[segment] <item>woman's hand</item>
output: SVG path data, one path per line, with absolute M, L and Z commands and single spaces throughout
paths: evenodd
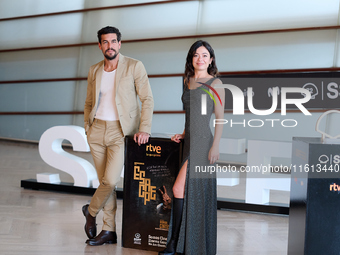
M 184 139 L 184 134 L 175 134 L 175 135 L 171 137 L 171 140 L 177 143 L 178 143 L 182 142 L 179 140 Z
M 213 145 L 210 150 L 209 153 L 208 158 L 210 162 L 210 164 L 212 164 L 216 162 L 219 158 L 219 148 L 220 147 L 216 146 Z

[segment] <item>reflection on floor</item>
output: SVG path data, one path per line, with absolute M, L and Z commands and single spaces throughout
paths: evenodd
M 0 231 L 0 254 L 23 255 L 38 255 L 61 254 L 65 255 L 92 254 L 104 255 L 109 254 L 139 255 L 150 254 L 158 254 L 154 252 L 123 248 L 118 239 L 118 244 L 93 247 L 85 245 L 86 236 L 84 232 L 84 218 L 81 211 L 82 206 L 90 201 L 90 196 L 43 191 L 27 190 L 20 188 L 20 180 L 34 178 L 36 174 L 46 172 L 59 173 L 62 181 L 72 181 L 68 175 L 57 170 L 52 169 L 40 159 L 37 145 L 11 142 L 0 141 L 0 222 L 1 226 Z M 218 210 L 218 254 L 247 255 L 259 254 L 264 255 L 274 255 L 287 254 L 288 226 L 288 216 L 249 213 L 223 210 Z M 118 200 L 117 231 L 120 240 L 122 220 L 122 200 Z M 87 153 L 76 153 L 91 162 L 91 156 Z M 102 215 L 100 213 L 97 220 L 99 230 Z

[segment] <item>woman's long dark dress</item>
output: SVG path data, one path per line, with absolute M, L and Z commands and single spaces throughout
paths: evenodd
M 182 99 L 186 113 L 185 124 L 185 131 L 182 166 L 187 159 L 188 165 L 186 178 L 183 211 L 178 244 L 177 245 L 177 252 L 189 255 L 211 255 L 216 254 L 217 224 L 217 203 L 216 180 L 216 175 L 205 172 L 199 172 L 198 169 L 205 171 L 210 165 L 208 158 L 209 151 L 213 142 L 213 138 L 209 124 L 214 106 L 214 102 L 206 92 L 200 88 L 208 89 L 203 85 L 199 88 L 191 90 L 187 88 L 183 91 Z M 201 115 L 201 101 L 202 94 L 207 96 L 207 115 Z M 171 218 L 168 240 L 171 238 L 172 220 Z M 205 83 L 209 85 L 215 80 L 211 79 Z

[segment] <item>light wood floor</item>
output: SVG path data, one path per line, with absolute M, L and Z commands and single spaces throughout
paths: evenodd
M 154 252 L 122 248 L 120 242 L 122 215 L 122 200 L 118 200 L 117 224 L 118 244 L 110 244 L 97 247 L 92 247 L 85 244 L 86 236 L 83 229 L 85 221 L 81 211 L 82 206 L 90 201 L 90 196 L 75 195 L 55 192 L 29 190 L 20 188 L 20 180 L 35 178 L 37 173 L 48 172 L 55 172 L 60 174 L 62 181 L 71 181 L 70 177 L 57 170 L 54 170 L 41 160 L 38 151 L 37 145 L 0 141 L 0 254 L 7 255 L 49 255 L 60 254 L 64 255 L 93 254 L 99 255 L 114 254 L 135 255 L 158 254 Z M 248 213 L 223 210 L 218 210 L 218 254 L 243 255 L 280 255 L 287 254 L 288 226 L 288 216 L 284 216 Z M 81 155 L 90 161 L 90 154 Z M 97 220 L 100 224 L 101 213 Z

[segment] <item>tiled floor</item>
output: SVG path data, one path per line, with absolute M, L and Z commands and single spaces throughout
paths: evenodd
M 84 232 L 84 218 L 81 211 L 81 207 L 90 200 L 90 196 L 76 195 L 54 192 L 28 190 L 20 187 L 20 180 L 34 178 L 36 174 L 48 171 L 60 173 L 62 179 L 70 179 L 68 175 L 52 168 L 40 159 L 37 145 L 0 141 L 0 242 L 0 254 L 9 255 L 39 255 L 60 254 L 64 255 L 91 254 L 105 255 L 110 254 L 139 255 L 150 254 L 158 254 L 154 252 L 123 248 L 121 246 L 120 240 L 122 216 L 122 200 L 118 200 L 117 225 L 117 230 L 119 238 L 118 243 L 114 245 L 110 244 L 97 247 L 92 247 L 85 244 L 86 236 Z M 245 255 L 280 255 L 287 254 L 288 228 L 288 216 L 248 213 L 224 210 L 218 210 L 218 254 Z M 100 223 L 101 214 L 98 215 L 98 223 Z M 85 157 L 90 157 L 90 155 L 81 155 Z

